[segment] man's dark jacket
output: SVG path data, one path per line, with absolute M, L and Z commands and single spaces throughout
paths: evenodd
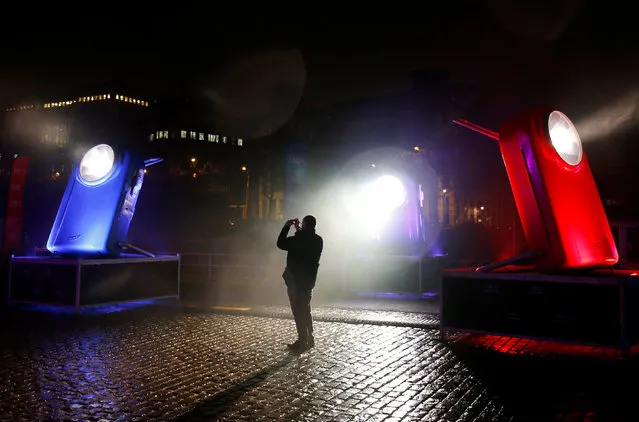
M 319 266 L 319 262 L 323 247 L 323 239 L 316 233 L 314 229 L 306 229 L 298 230 L 294 236 L 287 237 L 290 227 L 284 226 L 279 235 L 277 242 L 277 247 L 288 252 L 287 257 L 287 265 L 284 278 L 287 285 L 296 287 L 312 289 L 315 285 Z

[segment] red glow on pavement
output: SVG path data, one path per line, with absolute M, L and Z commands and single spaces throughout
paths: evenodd
M 469 335 L 461 339 L 462 342 L 480 348 L 491 351 L 512 355 L 534 356 L 545 357 L 558 356 L 562 355 L 569 356 L 592 357 L 608 359 L 620 359 L 622 356 L 622 351 L 616 348 L 601 346 L 563 343 L 544 340 L 529 339 L 503 336 L 493 335 Z M 637 347 L 630 350 L 631 354 L 639 350 Z

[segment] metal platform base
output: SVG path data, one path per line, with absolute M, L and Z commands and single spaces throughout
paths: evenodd
M 443 274 L 442 281 L 440 322 L 442 335 L 448 332 L 468 332 L 606 346 L 627 349 L 639 343 L 639 279 L 633 271 L 603 271 L 586 275 L 550 275 L 534 273 L 483 273 L 460 271 L 448 271 Z
M 366 254 L 349 255 L 344 266 L 343 279 L 348 289 L 353 292 L 382 292 L 415 293 L 420 295 L 424 293 L 437 291 L 441 283 L 441 273 L 445 256 L 413 255 Z
M 77 311 L 82 307 L 137 300 L 168 298 L 179 298 L 180 290 L 180 255 L 165 255 L 152 258 L 140 255 L 125 255 L 119 258 L 106 259 L 74 259 L 51 257 L 11 257 L 9 281 L 9 303 L 40 304 L 74 307 Z

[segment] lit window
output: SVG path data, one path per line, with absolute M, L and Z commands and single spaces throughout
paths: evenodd
M 164 138 L 167 139 L 168 139 L 168 131 L 164 131 L 163 134 Z
M 187 137 L 187 131 L 185 130 L 181 130 L 181 138 L 183 139 Z
M 194 140 L 196 139 L 196 133 L 195 131 L 191 131 L 190 134 L 190 138 Z
M 243 139 L 239 138 L 237 140 L 237 145 L 239 146 L 243 146 Z
M 153 141 L 155 137 L 154 134 L 150 134 L 149 139 L 151 141 Z
M 198 139 L 203 141 L 205 138 L 204 139 L 204 135 L 203 133 L 199 133 L 199 137 Z
M 160 139 L 161 137 L 161 133 L 162 132 L 158 131 L 156 133 L 157 138 Z
M 111 95 L 109 94 L 107 94 L 107 99 L 110 99 L 111 97 Z
M 225 145 L 227 142 L 226 136 L 224 136 L 222 137 L 222 141 Z
M 208 142 L 213 142 L 213 136 L 212 134 L 208 134 Z
M 219 143 L 219 135 L 215 135 L 217 134 L 213 135 L 213 141 L 217 143 Z

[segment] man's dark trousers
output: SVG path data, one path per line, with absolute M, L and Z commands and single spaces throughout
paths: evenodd
M 313 338 L 313 326 L 311 312 L 311 306 L 312 290 L 313 289 L 291 285 L 293 286 L 287 286 L 287 291 L 293 316 L 295 321 L 299 340 L 304 343 L 306 343 Z

